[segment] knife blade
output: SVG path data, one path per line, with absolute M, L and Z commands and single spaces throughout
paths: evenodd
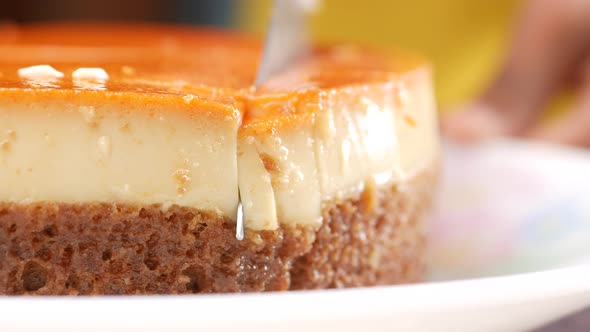
M 317 8 L 317 0 L 274 0 L 272 7 L 270 20 L 267 31 L 263 51 L 256 78 L 255 85 L 260 86 L 271 77 L 280 73 L 309 50 L 309 43 L 307 23 L 309 14 Z
M 255 82 L 255 86 L 260 86 L 267 80 L 283 71 L 305 54 L 309 49 L 307 22 L 308 14 L 316 10 L 318 6 L 318 0 L 274 0 L 273 2 L 269 27 L 266 34 L 264 47 Z M 236 222 L 237 220 L 235 236 L 237 240 L 243 240 L 244 236 L 245 222 L 245 218 L 242 204 L 240 199 L 237 207 Z

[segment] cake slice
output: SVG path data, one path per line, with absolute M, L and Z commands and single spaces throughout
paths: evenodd
M 235 34 L 161 26 L 77 25 L 6 26 L 0 32 L 0 294 L 141 294 L 263 291 L 361 286 L 419 281 L 424 272 L 424 223 L 434 189 L 439 155 L 435 108 L 429 67 L 419 59 L 350 46 L 319 47 L 292 69 L 254 89 L 253 85 L 260 49 L 259 41 Z M 245 239 L 235 238 L 239 201 L 245 227 Z

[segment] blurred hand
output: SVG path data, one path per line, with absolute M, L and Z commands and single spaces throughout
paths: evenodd
M 442 121 L 443 132 L 454 139 L 462 141 L 475 141 L 485 138 L 506 135 L 526 136 L 572 145 L 590 146 L 590 0 L 530 0 L 525 4 L 524 11 L 517 22 L 518 23 L 506 61 L 498 76 L 478 100 L 451 114 Z M 577 92 L 574 107 L 566 116 L 550 126 L 541 126 L 539 119 L 540 114 L 555 95 L 568 86 L 572 86 Z

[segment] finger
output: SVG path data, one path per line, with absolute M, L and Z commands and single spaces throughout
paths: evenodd
M 560 88 L 581 58 L 588 46 L 590 27 L 590 2 L 577 0 L 558 2 L 551 0 L 536 0 L 529 2 L 522 15 L 509 51 L 507 59 L 499 74 L 490 86 L 477 101 L 457 114 L 452 115 L 443 121 L 443 131 L 453 137 L 461 139 L 465 137 L 478 138 L 502 135 L 521 135 L 536 122 L 536 118 L 556 91 Z M 493 121 L 490 125 L 481 119 Z
M 546 126 L 540 126 L 534 129 L 529 135 L 532 138 L 539 139 L 561 144 L 571 145 L 585 147 L 590 147 L 590 75 L 586 75 L 586 79 L 580 87 L 577 95 L 578 98 L 572 110 L 556 122 Z
M 442 118 L 441 123 L 442 132 L 448 134 L 455 140 L 466 143 L 471 143 L 497 136 L 502 135 L 505 125 L 501 122 L 505 120 L 496 111 L 489 106 L 482 103 L 466 105 L 461 109 L 450 114 Z

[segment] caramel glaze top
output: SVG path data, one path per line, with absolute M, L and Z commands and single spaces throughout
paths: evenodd
M 146 103 L 171 104 L 188 103 L 195 107 L 186 107 L 194 112 L 205 109 L 214 117 L 243 116 L 244 125 L 264 119 L 266 126 L 291 119 L 309 117 L 293 115 L 300 109 L 297 104 L 308 104 L 317 100 L 319 95 L 327 92 L 344 94 L 367 89 L 396 81 L 407 73 L 423 67 L 423 62 L 417 57 L 386 54 L 366 48 L 344 45 L 320 46 L 314 48 L 309 55 L 283 74 L 270 80 L 260 87 L 253 87 L 261 49 L 260 40 L 233 32 L 173 26 L 64 23 L 20 26 L 6 25 L 0 27 L 0 97 L 37 100 L 45 98 L 74 99 L 86 99 L 90 102 L 117 100 L 127 103 Z M 18 69 L 36 65 L 49 65 L 64 74 L 63 78 L 41 81 L 26 79 L 18 75 Z M 103 68 L 110 77 L 100 82 L 80 82 L 72 79 L 72 73 L 79 68 Z M 250 105 L 258 111 L 248 113 Z

